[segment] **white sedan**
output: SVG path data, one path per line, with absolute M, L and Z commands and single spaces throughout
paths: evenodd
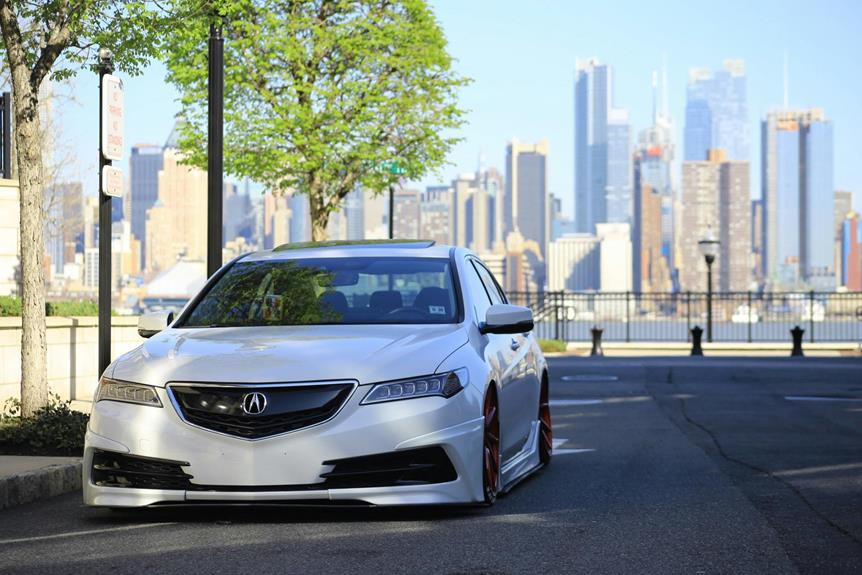
M 239 257 L 217 272 L 176 318 L 164 311 L 141 317 L 138 332 L 149 340 L 109 365 L 99 384 L 86 437 L 83 478 L 86 505 L 124 507 L 204 503 L 277 503 L 394 505 L 411 504 L 490 503 L 518 481 L 551 460 L 552 444 L 547 364 L 531 332 L 534 320 L 529 309 L 508 304 L 505 294 L 484 263 L 470 251 L 421 241 L 296 244 Z

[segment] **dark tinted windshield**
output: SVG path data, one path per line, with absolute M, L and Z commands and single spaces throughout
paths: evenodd
M 189 313 L 182 327 L 340 324 L 410 324 L 455 323 L 458 312 L 449 259 L 409 258 L 321 258 L 307 259 L 237 262 L 227 271 Z

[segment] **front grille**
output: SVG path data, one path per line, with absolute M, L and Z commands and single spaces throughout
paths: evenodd
M 324 461 L 324 465 L 334 465 L 332 470 L 319 476 L 325 479 L 323 486 L 328 489 L 347 488 L 382 487 L 429 484 L 448 482 L 457 479 L 457 473 L 443 447 L 436 446 L 401 451 L 334 460 Z
M 334 383 L 321 385 L 245 386 L 220 386 L 185 384 L 175 384 L 168 386 L 182 417 L 189 423 L 213 431 L 246 439 L 258 439 L 293 431 L 325 421 L 334 416 L 347 399 L 354 387 L 354 383 Z M 243 408 L 243 402 L 247 395 L 256 393 L 263 394 L 265 401 L 258 401 L 256 408 L 265 405 L 259 413 L 248 413 Z
M 149 489 L 184 490 L 190 488 L 192 476 L 182 470 L 182 466 L 189 466 L 187 462 L 174 461 L 96 450 L 93 455 L 92 470 L 91 477 L 94 484 L 103 487 L 120 487 Z

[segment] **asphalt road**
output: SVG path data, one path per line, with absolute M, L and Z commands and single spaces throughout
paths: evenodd
M 855 359 L 615 359 L 553 358 L 551 396 L 556 438 L 563 440 L 551 465 L 488 508 L 365 510 L 276 508 L 153 510 L 128 514 L 84 508 L 76 494 L 0 512 L 0 573 L 258 573 L 376 573 L 494 574 L 503 573 L 829 573 L 862 573 L 862 361 Z

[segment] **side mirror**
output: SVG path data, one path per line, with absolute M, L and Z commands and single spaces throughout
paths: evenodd
M 480 332 L 484 334 L 488 333 L 501 334 L 512 334 L 530 332 L 534 327 L 534 321 L 532 311 L 526 307 L 504 304 L 494 304 L 487 311 L 485 321 L 479 325 Z
M 139 317 L 138 322 L 138 335 L 144 338 L 149 338 L 155 335 L 164 329 L 173 322 L 174 312 L 165 310 L 147 313 Z

